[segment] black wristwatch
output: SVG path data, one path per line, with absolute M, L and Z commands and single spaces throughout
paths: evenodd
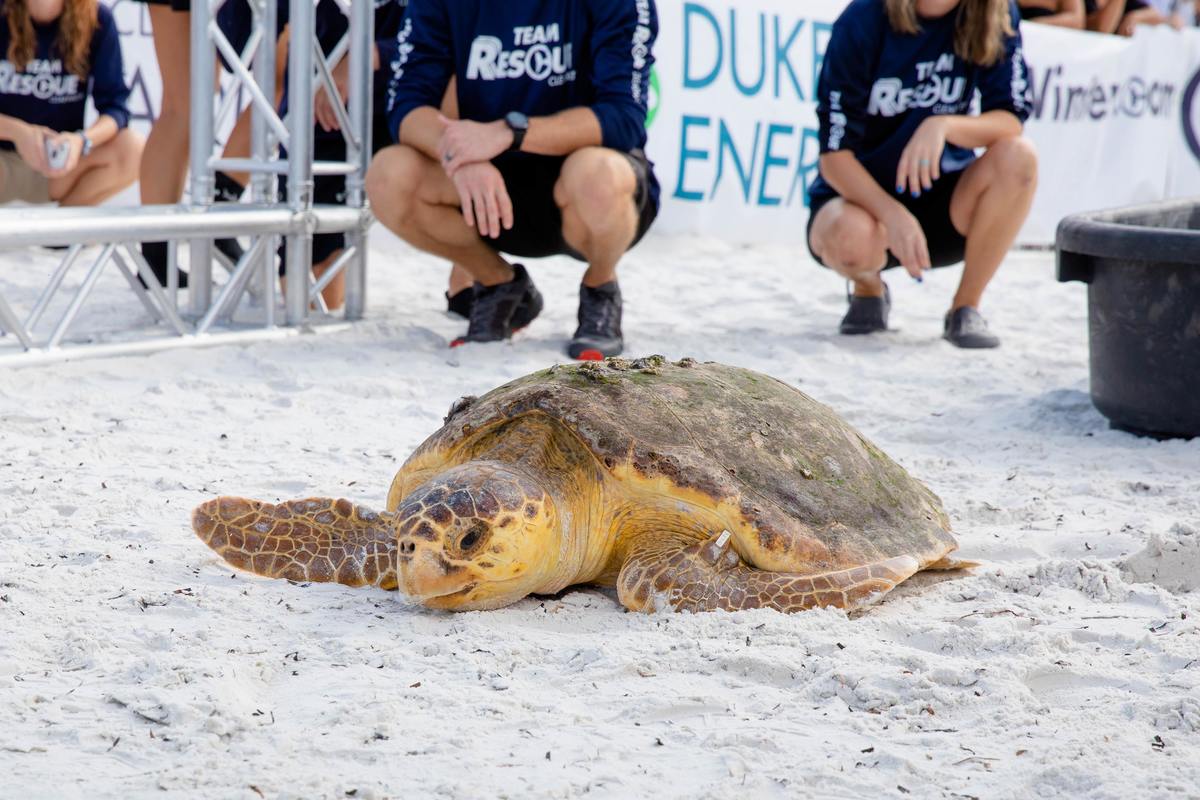
M 518 111 L 512 111 L 507 114 L 504 119 L 505 123 L 513 133 L 513 140 L 508 151 L 518 151 L 522 148 L 523 141 L 529 129 L 529 119 L 525 114 Z

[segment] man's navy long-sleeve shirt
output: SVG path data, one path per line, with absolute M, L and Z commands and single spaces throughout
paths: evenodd
M 6 57 L 11 39 L 9 27 L 4 20 L 4 3 L 0 1 L 0 113 L 57 131 L 74 131 L 83 129 L 87 97 L 91 96 L 99 114 L 112 117 L 119 129 L 126 127 L 130 116 L 127 106 L 129 91 L 123 76 L 123 63 L 118 32 L 111 13 L 104 5 L 97 6 L 98 25 L 93 35 L 88 58 L 91 72 L 84 79 L 69 72 L 58 51 L 57 39 L 59 32 L 58 20 L 47 25 L 34 24 L 36 43 L 33 57 L 20 72 Z M 0 149 L 12 150 L 15 146 L 10 142 L 0 142 Z
M 573 107 L 589 106 L 599 119 L 603 146 L 627 152 L 644 147 L 650 72 L 653 64 L 652 46 L 659 26 L 654 0 L 410 0 L 408 15 L 399 34 L 388 107 L 390 132 L 397 138 L 401 123 L 416 107 L 439 107 L 451 76 L 456 77 L 460 118 L 484 122 L 499 120 L 513 110 L 532 116 L 548 116 Z

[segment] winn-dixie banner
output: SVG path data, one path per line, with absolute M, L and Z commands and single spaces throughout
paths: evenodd
M 662 230 L 708 234 L 738 242 L 803 243 L 807 210 L 805 189 L 816 173 L 819 152 L 814 93 L 831 26 L 845 3 L 819 0 L 659 0 L 661 30 L 657 51 L 657 103 L 653 111 L 649 151 L 663 186 Z M 1025 23 L 1023 28 L 1035 107 L 1026 131 L 1039 148 L 1041 168 L 1038 195 L 1020 241 L 1032 244 L 1052 243 L 1058 221 L 1068 213 L 1200 193 L 1200 77 L 1200 33 L 1144 28 L 1131 40 Z
M 658 225 L 663 230 L 703 233 L 735 242 L 802 243 L 807 219 L 806 188 L 815 175 L 819 153 L 815 112 L 815 88 L 832 23 L 846 3 L 839 0 L 658 0 L 661 28 L 653 86 L 649 149 L 662 184 L 664 204 Z M 1033 244 L 1052 243 L 1057 222 L 1068 213 L 1200 193 L 1200 33 L 1141 27 L 1132 40 L 1027 24 L 1023 26 L 1036 110 L 1026 129 L 1040 151 L 1040 186 L 1021 241 Z M 135 126 L 145 133 L 157 111 L 161 91 L 145 4 L 129 0 L 103 0 L 112 8 L 122 37 Z

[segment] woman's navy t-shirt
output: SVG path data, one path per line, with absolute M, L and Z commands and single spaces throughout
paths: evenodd
M 0 59 L 0 113 L 57 131 L 74 131 L 83 129 L 87 97 L 91 96 L 99 114 L 112 117 L 120 129 L 126 127 L 130 117 L 127 105 L 129 90 L 123 78 L 123 63 L 118 32 L 111 13 L 105 5 L 98 5 L 98 25 L 92 39 L 88 60 L 91 72 L 85 80 L 67 70 L 58 52 L 57 42 L 59 26 L 57 21 L 47 25 L 34 24 L 36 43 L 33 57 L 19 73 L 6 57 Z M 3 20 L 4 3 L 0 1 L 0 56 L 6 56 L 11 39 L 9 27 Z M 14 150 L 12 142 L 0 142 L 0 149 Z
M 1006 38 L 1002 59 L 986 68 L 966 62 L 955 53 L 956 10 L 936 19 L 920 18 L 921 33 L 914 35 L 896 33 L 889 24 L 883 0 L 853 0 L 834 24 L 818 84 L 818 114 L 821 153 L 851 150 L 876 181 L 889 192 L 895 189 L 896 173 L 902 152 L 922 121 L 933 115 L 967 115 L 978 91 L 981 111 L 1007 110 L 1024 122 L 1031 108 L 1027 66 L 1023 57 L 1017 6 L 1009 3 L 1014 35 Z M 941 162 L 942 174 L 963 170 L 976 158 L 973 151 L 947 143 Z M 808 190 L 811 198 L 829 197 L 837 192 L 819 175 Z

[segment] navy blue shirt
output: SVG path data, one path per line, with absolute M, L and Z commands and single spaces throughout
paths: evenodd
M 876 181 L 889 192 L 895 190 L 896 174 L 902 152 L 920 124 L 932 115 L 967 115 L 978 91 L 981 111 L 1006 110 L 1024 122 L 1032 109 L 1027 66 L 1024 60 L 1016 4 L 1009 3 L 1014 35 L 1005 39 L 1003 57 L 994 65 L 985 67 L 965 62 L 954 51 L 957 10 L 935 19 L 919 18 L 921 32 L 915 35 L 895 33 L 888 21 L 883 0 L 853 0 L 834 24 L 824 57 L 818 88 L 818 114 L 821 153 L 851 150 Z M 973 151 L 947 143 L 941 161 L 942 174 L 963 170 L 976 158 Z M 825 197 L 837 194 L 820 175 L 810 187 L 810 198 Z
M 653 62 L 652 47 L 659 27 L 654 0 L 411 0 L 408 15 L 398 39 L 398 56 L 392 64 L 393 77 L 389 105 L 389 128 L 396 138 L 402 120 L 417 107 L 439 107 L 450 78 L 456 76 L 460 117 L 485 123 L 501 119 L 510 111 L 519 111 L 531 116 L 547 116 L 574 107 L 589 106 L 599 119 L 604 146 L 627 152 L 644 147 L 649 78 Z
M 57 21 L 47 25 L 34 25 L 36 43 L 34 56 L 19 73 L 6 57 L 0 59 L 0 113 L 56 131 L 74 131 L 83 129 L 87 99 L 90 95 L 99 114 L 112 117 L 120 129 L 126 127 L 130 116 L 127 106 L 129 90 L 124 80 L 119 36 L 111 12 L 103 5 L 98 5 L 98 26 L 92 38 L 88 59 L 90 74 L 84 79 L 68 71 L 58 52 L 57 41 L 60 26 Z M 4 20 L 4 3 L 0 0 L 0 56 L 6 56 L 11 39 L 9 27 Z M 0 142 L 0 149 L 14 150 L 12 142 Z

